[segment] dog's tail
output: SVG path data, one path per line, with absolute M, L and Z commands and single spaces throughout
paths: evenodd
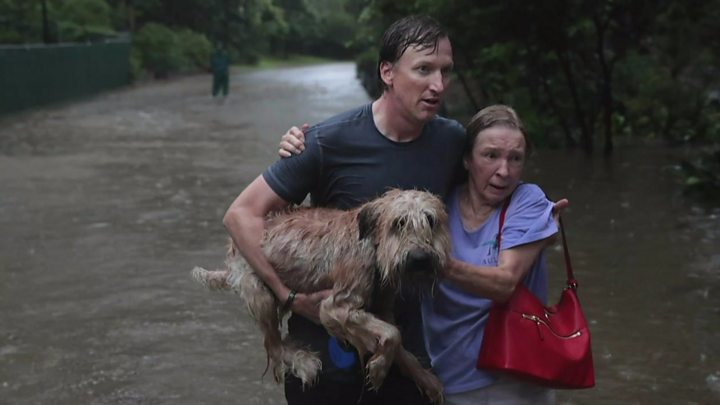
M 194 280 L 211 290 L 230 290 L 230 285 L 228 282 L 229 270 L 218 270 L 210 271 L 200 267 L 195 267 L 192 271 L 192 276 Z

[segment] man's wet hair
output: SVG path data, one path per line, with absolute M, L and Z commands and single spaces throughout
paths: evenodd
M 420 50 L 430 49 L 431 51 L 435 51 L 439 40 L 448 37 L 447 33 L 436 20 L 428 16 L 422 15 L 411 15 L 396 21 L 386 30 L 382 38 L 379 54 L 377 69 L 378 79 L 381 91 L 385 91 L 387 87 L 380 76 L 380 63 L 385 62 L 394 63 L 398 61 L 407 49 L 412 46 L 416 47 Z

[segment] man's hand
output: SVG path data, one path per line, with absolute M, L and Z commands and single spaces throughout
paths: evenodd
M 300 154 L 304 149 L 304 133 L 310 127 L 306 122 L 300 128 L 293 126 L 282 136 L 278 152 L 281 157 L 289 157 L 294 154 Z
M 312 321 L 317 324 L 320 324 L 319 311 L 319 307 L 322 300 L 331 295 L 332 291 L 330 288 L 326 290 L 323 290 L 309 294 L 304 294 L 300 293 L 296 294 L 295 298 L 291 306 L 292 311 Z

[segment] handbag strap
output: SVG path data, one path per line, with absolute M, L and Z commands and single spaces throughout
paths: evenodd
M 576 289 L 578 285 L 577 280 L 575 279 L 572 267 L 563 224 L 562 217 L 558 214 L 558 221 L 562 239 L 567 279 L 566 283 L 568 288 Z M 499 255 L 502 235 L 502 231 L 507 211 L 510 203 L 511 195 L 506 199 L 500 212 L 498 232 L 496 238 L 497 249 Z

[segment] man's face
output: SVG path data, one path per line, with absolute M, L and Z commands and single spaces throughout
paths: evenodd
M 449 81 L 449 75 L 452 70 L 453 64 L 452 47 L 448 38 L 441 38 L 434 49 L 420 49 L 416 46 L 409 46 L 396 63 L 383 62 L 380 68 L 382 77 L 388 87 L 386 93 L 396 105 L 398 111 L 408 120 L 421 124 L 426 123 L 436 115 L 440 106 L 443 94 Z

